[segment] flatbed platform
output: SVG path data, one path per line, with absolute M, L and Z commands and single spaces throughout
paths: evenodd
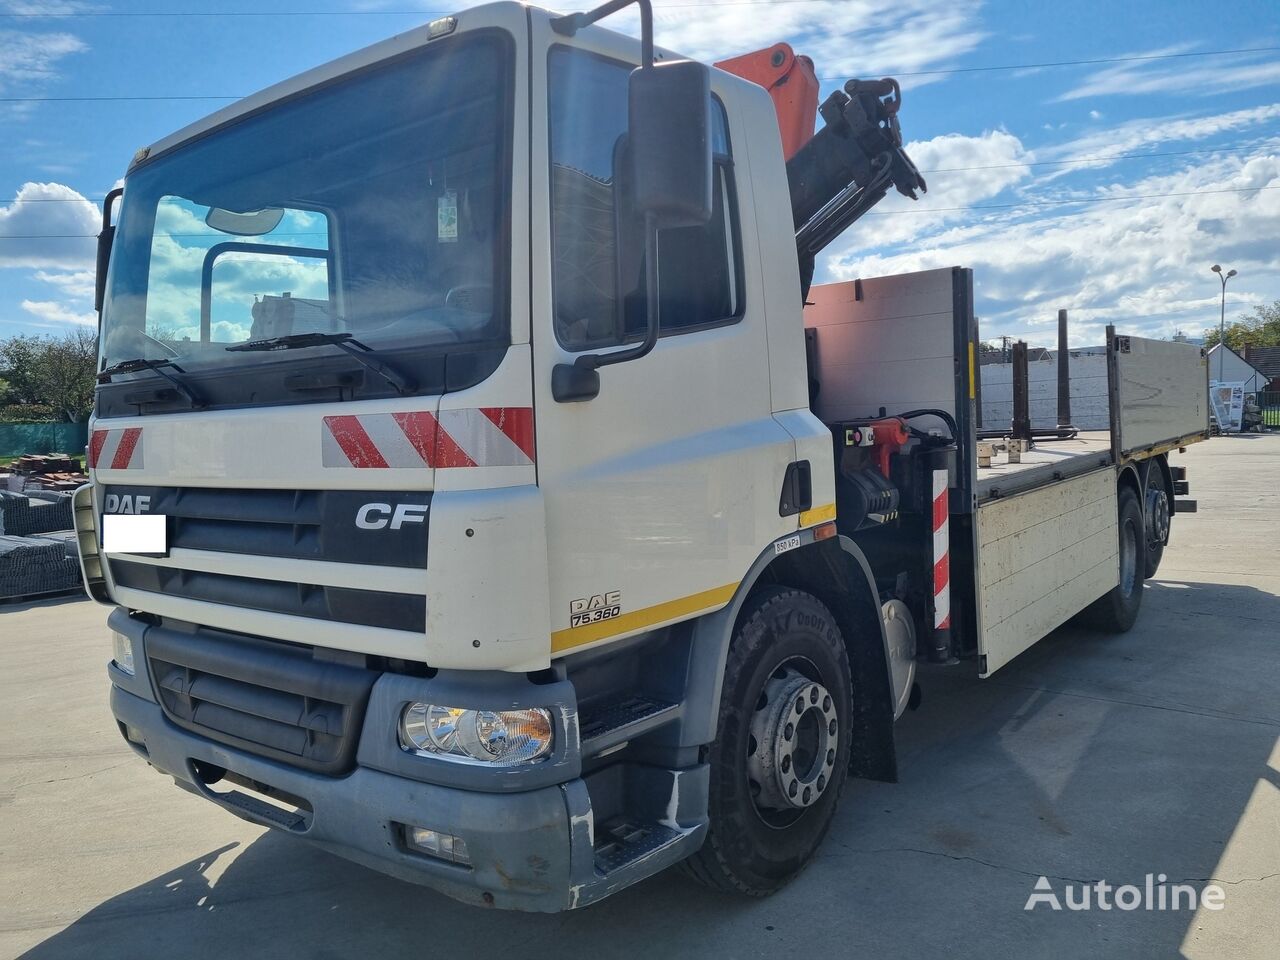
M 978 503 L 1040 487 L 1055 481 L 1082 474 L 1111 465 L 1113 461 L 1109 431 L 1096 431 L 1083 431 L 1071 440 L 1040 440 L 1032 449 L 1023 451 L 1020 463 L 1009 463 L 1006 450 L 997 451 L 991 466 L 978 468 L 975 492 Z

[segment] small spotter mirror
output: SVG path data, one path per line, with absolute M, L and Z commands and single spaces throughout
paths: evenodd
M 241 236 L 259 236 L 269 233 L 277 227 L 283 218 L 284 212 L 282 208 L 265 208 L 260 210 L 242 213 L 215 207 L 210 209 L 205 219 L 206 224 L 212 228 L 221 232 Z

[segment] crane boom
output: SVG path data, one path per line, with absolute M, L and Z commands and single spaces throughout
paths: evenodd
M 773 46 L 716 63 L 715 67 L 763 86 L 773 99 L 777 114 L 785 158 L 789 161 L 812 137 L 817 116 L 820 85 L 811 58 L 796 54 L 789 44 L 781 42 Z
M 849 81 L 817 107 L 818 82 L 811 59 L 796 54 L 788 44 L 780 43 L 768 48 L 718 63 L 717 67 L 762 85 L 774 101 L 784 148 L 802 281 L 802 299 L 809 295 L 816 255 L 884 197 L 891 185 L 913 200 L 928 187 L 903 147 L 898 115 L 902 100 L 900 86 L 891 78 Z M 825 126 L 813 134 L 817 114 L 822 117 Z

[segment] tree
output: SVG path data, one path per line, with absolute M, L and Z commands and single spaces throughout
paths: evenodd
M 93 405 L 97 354 L 97 335 L 92 329 L 78 327 L 58 337 L 17 336 L 0 342 L 0 374 L 8 384 L 6 402 L 12 406 L 36 406 L 50 408 L 67 423 L 86 420 Z
M 1270 304 L 1255 305 L 1251 312 L 1232 322 L 1226 326 L 1225 337 L 1227 346 L 1238 353 L 1242 353 L 1245 346 L 1258 347 L 1280 346 L 1280 301 L 1275 301 Z M 1215 326 L 1205 330 L 1205 346 L 1211 348 L 1219 343 L 1219 328 Z

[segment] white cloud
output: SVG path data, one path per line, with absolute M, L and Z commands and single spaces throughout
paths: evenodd
M 772 45 L 782 37 L 814 60 L 820 76 L 842 78 L 916 71 L 938 66 L 977 47 L 985 35 L 977 26 L 978 3 L 969 0 L 941 6 L 929 0 L 904 0 L 893 5 L 861 0 L 816 0 L 812 3 L 750 4 L 655 5 L 655 31 L 657 42 L 687 55 L 708 60 L 721 59 Z
M 929 191 L 915 202 L 892 190 L 875 208 L 875 214 L 854 225 L 848 236 L 852 243 L 883 245 L 906 242 L 916 237 L 929 234 L 965 215 L 964 208 L 996 196 L 1029 176 L 1031 155 L 1016 136 L 1002 130 L 985 132 L 980 137 L 950 134 L 906 144 L 905 150 L 926 179 Z
M 62 326 L 70 324 L 78 324 L 92 326 L 97 324 L 97 315 L 91 310 L 87 312 L 77 311 L 63 302 L 23 300 L 21 304 L 23 310 L 40 320 L 37 326 Z
M 58 273 L 40 270 L 34 273 L 33 279 L 54 286 L 66 298 L 76 300 L 93 300 L 95 284 L 95 272 L 91 270 L 84 270 Z
M 1116 184 L 1097 192 L 1116 195 L 1190 194 L 1137 201 L 1089 204 L 1074 208 L 1047 208 L 973 213 L 965 223 L 939 229 L 904 246 L 883 248 L 865 257 L 846 250 L 830 259 L 829 274 L 839 279 L 867 277 L 961 264 L 975 268 L 976 297 L 984 336 L 1018 335 L 1040 344 L 1050 343 L 1057 308 L 1070 308 L 1074 345 L 1101 342 L 1103 326 L 1109 322 L 1136 334 L 1164 336 L 1179 328 L 1195 333 L 1217 321 L 1218 285 L 1207 267 L 1217 260 L 1237 268 L 1242 276 L 1228 296 L 1228 313 L 1239 312 L 1249 303 L 1280 298 L 1280 198 L 1280 158 L 1274 152 L 1248 157 L 1213 158 L 1169 173 Z
M 104 9 L 97 5 L 71 0 L 4 0 L 0 5 L 0 11 L 25 17 L 39 17 L 44 16 L 55 17 Z
M 976 48 L 985 35 L 977 23 L 982 0 L 957 0 L 944 6 L 930 0 L 903 0 L 890 4 L 867 0 L 813 0 L 787 3 L 674 0 L 653 0 L 656 45 L 709 62 L 768 47 L 783 39 L 814 60 L 820 76 L 845 79 L 857 76 L 880 76 L 939 67 Z M 440 10 L 440 0 L 357 0 L 357 10 L 400 9 L 414 6 L 433 11 Z M 605 28 L 638 36 L 638 19 L 633 10 L 625 10 L 601 23 Z M 575 3 L 564 0 L 554 5 L 564 11 L 585 10 L 598 4 L 593 0 Z M 938 78 L 915 78 L 911 82 L 916 86 Z
M 1280 61 L 1266 53 L 1214 57 L 1144 60 L 1105 66 L 1093 72 L 1083 81 L 1056 99 L 1063 101 L 1104 96 L 1186 93 L 1203 95 L 1257 88 L 1280 82 Z M 1134 54 L 1145 57 L 1164 57 L 1193 51 L 1185 45 Z
M 1105 158 L 1167 143 L 1192 142 L 1208 139 L 1227 133 L 1237 133 L 1280 119 L 1280 103 L 1226 112 L 1197 116 L 1181 115 L 1133 119 L 1039 151 L 1039 159 L 1076 161 L 1094 158 Z M 1115 160 L 1095 159 L 1088 163 L 1074 163 L 1047 176 L 1056 177 L 1081 169 L 1110 166 Z
M 0 31 L 0 90 L 17 84 L 54 79 L 58 76 L 56 69 L 58 62 L 69 55 L 82 52 L 88 49 L 85 43 L 73 35 L 65 33 L 32 33 L 7 29 Z
M 95 237 L 100 228 L 100 214 L 97 207 L 72 188 L 58 183 L 26 182 L 17 192 L 15 202 L 0 208 L 0 268 L 11 267 L 62 270 L 92 269 L 94 263 Z

